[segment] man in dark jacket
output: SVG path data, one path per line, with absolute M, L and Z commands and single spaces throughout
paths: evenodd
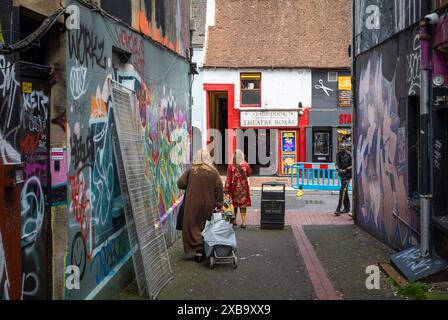
M 341 186 L 339 194 L 339 199 L 338 206 L 335 212 L 335 216 L 340 216 L 341 213 L 350 213 L 350 202 L 348 192 L 348 188 L 350 181 L 352 178 L 352 162 L 351 145 L 349 141 L 344 137 L 341 142 L 340 149 L 336 156 L 336 168 L 341 180 Z M 344 209 L 345 210 L 341 211 L 342 205 L 344 205 Z

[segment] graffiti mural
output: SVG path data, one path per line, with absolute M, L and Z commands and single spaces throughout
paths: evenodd
M 358 184 L 358 201 L 357 205 L 358 223 L 393 247 L 401 249 L 409 246 L 416 241 L 415 234 L 412 229 L 418 230 L 418 216 L 408 205 L 408 181 L 407 136 L 402 113 L 399 108 L 406 108 L 408 101 L 407 97 L 412 93 L 419 92 L 418 87 L 412 84 L 410 73 L 415 74 L 412 78 L 419 77 L 419 73 L 409 71 L 416 67 L 414 60 L 407 58 L 413 54 L 411 48 L 416 48 L 415 39 L 416 30 L 412 30 L 396 39 L 387 42 L 379 48 L 359 57 L 357 63 L 358 83 L 356 135 L 357 139 L 356 160 L 356 177 Z M 397 51 L 403 46 L 411 49 Z
M 8 176 L 10 173 L 7 165 L 20 163 L 22 161 L 20 151 L 21 112 L 20 105 L 20 69 L 17 63 L 17 57 L 10 55 L 6 56 L 0 54 L 0 187 L 0 299 L 21 299 L 21 273 L 20 242 L 20 187 L 8 188 L 6 186 L 11 184 L 11 180 Z M 6 35 L 0 35 L 2 43 L 9 40 Z M 0 12 L 0 23 L 4 16 Z M 5 9 L 11 9 L 9 4 Z
M 49 280 L 47 276 L 48 272 L 47 268 L 51 265 L 47 245 L 47 240 L 49 216 L 45 198 L 50 188 L 49 163 L 49 142 L 50 106 L 48 74 L 25 68 L 21 73 L 22 91 L 21 95 L 22 113 L 22 133 L 20 149 L 24 166 L 24 182 L 21 193 L 21 214 L 22 226 L 21 230 L 22 246 L 22 291 L 23 299 L 41 299 L 48 297 L 48 290 Z
M 176 182 L 189 160 L 189 90 L 188 63 L 173 53 L 162 49 L 147 40 L 140 34 L 132 31 L 110 19 L 98 19 L 97 14 L 81 6 L 81 29 L 70 30 L 68 35 L 67 70 L 67 112 L 66 117 L 68 189 L 67 195 L 68 225 L 69 225 L 66 264 L 78 266 L 80 270 L 81 290 L 65 290 L 65 298 L 70 299 L 86 298 L 91 293 L 124 263 L 130 261 L 130 249 L 124 215 L 124 202 L 121 194 L 113 150 L 112 132 L 113 128 L 113 108 L 109 85 L 111 80 L 116 81 L 136 92 L 144 131 L 146 136 L 146 174 L 157 190 L 158 206 L 161 220 L 174 221 L 180 194 Z M 171 223 L 165 231 L 168 242 L 176 241 L 176 236 L 172 235 L 175 225 Z
M 12 62 L 10 57 L 0 55 L 0 122 L 0 155 L 3 163 L 19 163 L 21 160 L 19 148 L 20 130 L 20 117 L 17 116 L 20 114 L 20 100 L 19 90 L 20 84 L 18 80 L 16 63 Z
M 395 34 L 405 29 L 421 20 L 426 14 L 430 13 L 431 7 L 431 1 L 421 0 L 355 0 L 355 30 L 356 44 L 355 49 L 356 54 L 362 53 L 392 37 Z
M 3 247 L 3 243 L 1 233 L 0 234 L 0 289 L 1 287 L 0 292 L 2 294 L 0 297 L 1 300 L 9 300 L 9 292 L 10 286 L 8 272 L 6 262 L 5 252 Z
M 186 51 L 189 45 L 189 20 L 190 0 L 174 0 L 170 1 L 156 0 L 140 0 L 140 10 L 137 21 L 138 25 L 138 30 L 181 55 L 186 57 Z

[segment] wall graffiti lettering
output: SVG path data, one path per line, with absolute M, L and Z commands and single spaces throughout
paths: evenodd
M 75 58 L 82 65 L 89 67 L 93 67 L 96 65 L 103 69 L 106 69 L 107 61 L 105 54 L 105 45 L 104 40 L 100 38 L 95 30 L 83 25 L 82 23 L 79 30 L 70 30 L 68 37 L 68 42 L 70 58 Z
M 94 158 L 93 139 L 90 133 L 85 137 L 82 137 L 78 131 L 73 131 L 70 137 L 71 153 L 71 159 L 73 162 L 75 168 L 80 169 L 86 166 L 90 165 L 94 162 Z
M 78 61 L 76 61 L 76 65 L 71 68 L 70 75 L 70 80 L 69 78 L 70 84 L 71 93 L 72 95 L 74 100 L 78 100 L 81 97 L 86 93 L 88 87 L 87 72 L 87 68 L 81 65 L 80 65 Z
M 11 63 L 5 56 L 0 55 L 0 138 L 0 159 L 5 163 L 17 163 L 21 161 L 21 157 L 19 151 L 17 150 L 19 146 L 19 140 L 20 122 L 12 120 L 17 116 L 12 116 L 19 112 L 16 102 L 20 85 L 16 77 L 16 68 L 15 63 Z
M 145 62 L 143 41 L 140 35 L 130 32 L 123 28 L 118 31 L 118 37 L 121 47 L 125 50 L 132 54 L 132 63 L 138 73 L 142 78 L 144 75 L 144 70 Z
M 6 122 L 6 128 L 8 128 L 10 124 L 12 113 L 13 115 L 13 104 L 14 104 L 17 91 L 20 86 L 19 82 L 16 79 L 15 69 L 15 65 L 6 60 L 5 56 L 0 55 L 0 93 L 3 100 L 2 113 L 4 108 L 7 114 L 5 118 Z
M 43 91 L 33 91 L 29 94 L 22 94 L 22 103 L 23 109 L 28 119 L 28 128 L 29 132 L 42 132 L 46 129 L 48 118 L 49 96 L 45 95 Z
M 87 112 L 88 112 L 88 106 L 87 102 L 84 101 L 74 100 L 71 108 L 71 112 L 79 114 L 83 114 Z
M 419 35 L 416 35 L 414 39 L 413 46 L 413 51 L 407 55 L 407 74 L 406 79 L 409 89 L 409 95 L 415 95 L 419 94 L 420 90 L 420 62 L 421 58 L 420 47 L 420 42 Z
M 95 280 L 98 285 L 105 277 L 109 275 L 112 270 L 123 258 L 129 251 L 129 243 L 126 237 L 125 230 L 126 229 L 122 228 L 103 243 L 100 247 L 96 249 L 89 268 L 89 271 L 95 273 Z

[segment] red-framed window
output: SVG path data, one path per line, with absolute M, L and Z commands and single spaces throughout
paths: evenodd
M 261 73 L 240 73 L 241 93 L 241 107 L 261 107 Z

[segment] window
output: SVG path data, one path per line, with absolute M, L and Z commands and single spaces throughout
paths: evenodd
M 241 106 L 246 107 L 261 107 L 261 73 L 245 73 L 240 75 L 241 85 Z
M 336 72 L 328 72 L 328 82 L 337 82 L 338 80 L 338 73 Z

